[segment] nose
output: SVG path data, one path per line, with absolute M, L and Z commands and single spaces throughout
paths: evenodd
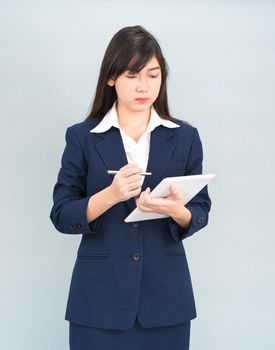
M 139 80 L 138 78 L 137 89 L 136 87 L 137 92 L 147 92 L 148 90 L 148 84 L 146 78 L 140 78 Z

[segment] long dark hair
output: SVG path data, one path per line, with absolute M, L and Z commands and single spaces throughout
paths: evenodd
M 169 68 L 156 39 L 146 30 L 140 25 L 128 26 L 121 29 L 113 36 L 106 50 L 101 66 L 94 99 L 91 111 L 85 120 L 97 117 L 101 117 L 105 115 L 112 106 L 117 98 L 117 95 L 114 86 L 109 86 L 106 82 L 110 79 L 115 79 L 121 74 L 127 70 L 134 74 L 140 71 L 154 55 L 156 57 L 160 66 L 162 74 L 162 80 L 159 94 L 153 105 L 156 111 L 161 118 L 171 120 L 178 120 L 170 115 L 168 106 L 167 89 L 166 81 L 167 79 Z M 133 60 L 133 64 L 129 65 Z

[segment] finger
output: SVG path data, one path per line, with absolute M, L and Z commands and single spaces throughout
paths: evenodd
M 174 185 L 172 185 L 172 195 L 174 198 L 180 200 L 178 199 L 182 199 L 183 195 L 180 189 L 178 188 Z
M 136 188 L 135 188 L 131 190 L 128 191 L 128 195 L 132 196 L 130 197 L 136 196 L 134 197 L 138 197 L 138 196 L 140 192 L 140 188 L 138 187 Z
M 137 182 L 133 182 L 127 185 L 128 192 L 129 191 L 136 190 L 140 188 L 140 184 L 138 180 Z
M 145 207 L 148 207 L 150 204 L 150 198 L 146 191 L 145 190 L 142 194 L 142 200 L 141 204 Z
M 148 186 L 144 192 L 144 201 L 149 204 L 150 203 L 152 202 L 152 198 L 150 196 L 150 189 Z
M 137 205 L 138 208 L 143 211 L 148 212 L 153 212 L 153 210 L 152 209 L 145 206 L 139 201 Z
M 144 192 L 145 191 L 141 192 L 140 198 L 140 202 L 143 206 L 144 202 Z
M 122 177 L 130 177 L 132 175 L 139 174 L 143 171 L 142 170 L 140 167 L 134 166 L 136 167 L 131 167 L 126 169 L 122 171 Z
M 175 186 L 173 185 L 170 186 L 170 191 L 174 193 L 178 191 L 177 190 Z
M 130 176 L 129 176 L 126 178 L 125 179 L 126 183 L 129 184 L 133 183 L 137 182 L 135 183 L 140 183 L 142 179 L 141 175 L 139 174 L 134 174 Z

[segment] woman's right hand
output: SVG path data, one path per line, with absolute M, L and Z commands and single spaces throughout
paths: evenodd
M 118 170 L 120 171 L 116 174 L 115 174 L 111 185 L 110 186 L 110 190 L 116 202 L 126 201 L 131 198 L 139 195 L 141 191 L 141 181 L 142 177 L 140 174 L 143 170 L 139 167 L 138 167 L 136 163 L 129 163 Z

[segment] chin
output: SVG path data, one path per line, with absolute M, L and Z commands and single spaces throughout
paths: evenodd
M 136 107 L 136 109 L 141 110 L 143 111 L 144 109 L 144 111 L 150 109 L 151 105 L 140 105 Z

